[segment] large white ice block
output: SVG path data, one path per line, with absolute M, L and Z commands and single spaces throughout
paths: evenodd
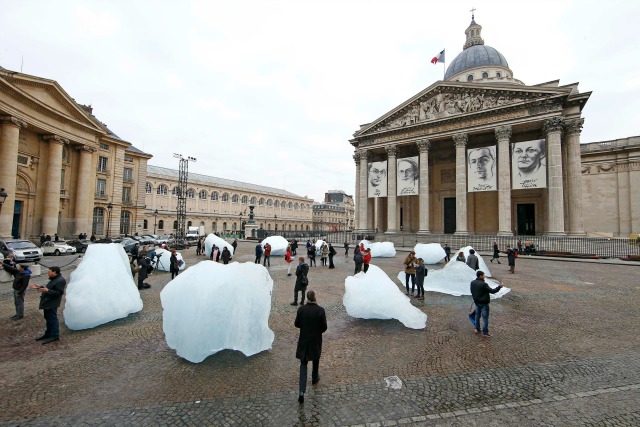
M 89 246 L 80 264 L 71 274 L 65 293 L 67 297 L 63 314 L 65 323 L 69 329 L 76 330 L 87 329 L 125 317 L 132 313 L 139 312 L 143 307 L 143 303 L 136 285 L 133 279 L 128 258 L 122 246 L 118 244 L 95 244 Z
M 446 256 L 445 252 L 441 245 L 436 243 L 423 244 L 417 243 L 414 248 L 414 252 L 416 253 L 416 258 L 422 258 L 425 264 L 431 265 L 436 264 Z
M 487 277 L 491 276 L 489 269 L 482 256 L 475 250 L 475 254 L 479 261 L 479 270 L 484 272 Z M 465 257 L 465 263 L 469 253 L 470 249 L 474 249 L 470 246 L 465 247 L 461 248 L 456 252 L 451 254 L 451 258 L 448 264 L 453 264 L 456 260 L 457 255 L 461 252 L 463 252 Z M 459 262 L 461 261 L 456 261 Z
M 209 356 L 225 349 L 237 350 L 249 356 L 271 348 L 275 335 L 269 328 L 268 323 L 271 306 L 271 296 L 273 282 L 266 268 L 259 264 L 234 262 L 227 265 L 209 261 L 201 261 L 178 276 L 167 285 L 160 294 L 163 311 L 163 328 L 168 346 L 176 350 L 178 355 L 194 363 L 199 363 Z
M 265 244 L 268 243 L 271 245 L 271 256 L 283 256 L 286 254 L 286 250 L 289 244 L 287 240 L 281 236 L 270 236 L 261 241 L 261 245 L 264 249 Z
M 370 248 L 372 258 L 390 257 L 394 257 L 396 255 L 396 251 L 393 242 L 377 242 L 373 243 L 363 239 L 360 243 L 364 244 L 365 249 Z
M 212 233 L 205 238 L 205 254 L 210 259 L 213 245 L 217 247 L 221 253 L 224 247 L 227 247 L 232 255 L 234 254 L 234 249 L 232 245 L 225 240 L 219 237 Z
M 422 329 L 426 327 L 427 315 L 411 304 L 410 299 L 401 292 L 384 271 L 375 265 L 371 265 L 366 273 L 362 272 L 352 276 L 348 276 L 345 280 L 345 293 L 343 299 L 343 303 L 348 314 L 353 317 L 367 319 L 397 319 L 407 327 L 414 329 Z
M 156 255 L 160 255 L 160 257 L 155 265 L 155 269 L 161 271 L 170 272 L 170 262 L 171 252 L 164 249 L 159 248 L 155 250 Z M 179 261 L 183 261 L 181 266 L 179 266 L 179 270 L 184 270 L 186 265 L 182 256 L 180 252 L 176 252 L 176 256 Z

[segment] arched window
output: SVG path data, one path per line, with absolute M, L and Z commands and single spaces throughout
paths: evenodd
M 147 182 L 145 185 L 145 193 L 148 194 L 152 194 L 152 186 L 151 184 Z
M 212 231 L 215 231 L 213 232 L 217 231 L 217 224 L 214 220 L 214 222 L 212 222 Z
M 221 198 L 222 202 L 228 202 L 229 198 L 229 194 L 228 193 L 224 193 Z
M 145 219 L 143 221 L 143 229 L 146 229 L 144 230 L 148 229 L 148 221 L 149 220 Z
M 157 189 L 157 195 L 159 195 L 166 196 L 168 193 L 168 186 L 164 184 L 160 184 Z
M 187 227 L 191 227 L 192 225 L 192 221 L 188 221 L 187 223 Z
M 232 203 L 238 203 L 239 201 L 239 195 L 235 194 L 232 197 Z
M 164 222 L 163 220 L 159 220 L 158 223 L 158 228 L 159 230 L 163 230 L 164 228 Z
M 267 203 L 267 206 L 271 206 L 273 205 L 273 201 L 272 199 L 268 199 L 266 203 Z
M 204 220 L 203 222 L 202 220 L 200 223 L 200 226 L 204 226 L 205 224 Z
M 191 188 L 187 190 L 187 198 L 191 199 L 195 199 L 195 190 L 192 188 Z
M 202 200 L 206 200 L 207 198 L 207 191 L 205 190 L 201 190 L 199 193 L 199 199 Z
M 269 222 L 267 225 L 267 230 L 271 230 L 271 225 Z
M 211 193 L 211 200 L 213 201 L 217 201 L 219 197 L 218 192 L 215 192 L 215 191 Z
M 93 209 L 92 234 L 98 235 L 102 235 L 104 232 L 104 208 L 98 207 Z
M 232 230 L 235 231 L 236 231 L 237 227 L 237 224 L 234 222 L 232 225 Z
M 173 230 L 177 230 L 178 225 L 178 221 L 176 220 L 174 220 L 173 225 Z
M 180 191 L 179 186 L 178 188 L 177 186 L 172 189 L 172 195 L 175 197 L 179 197 Z
M 467 77 L 467 81 L 473 81 L 473 75 L 468 75 Z
M 501 73 L 499 72 L 497 72 L 496 75 L 497 78 L 501 78 Z
M 120 234 L 123 235 L 130 234 L 131 230 L 130 229 L 131 214 L 130 211 L 126 210 L 122 210 L 121 212 L 120 219 Z
M 298 229 L 298 225 L 296 225 L 298 224 L 294 225 L 294 230 L 297 231 Z
M 223 231 L 226 231 L 227 227 L 227 223 L 225 222 L 223 222 Z
M 274 204 L 275 208 L 279 208 L 280 204 L 281 203 L 277 200 L 275 200 Z
M 296 202 L 294 206 L 294 210 L 298 210 L 299 206 L 300 205 Z
M 281 202 L 281 206 L 282 208 L 286 208 L 287 204 L 285 200 L 282 200 Z
M 288 226 L 288 230 L 291 231 L 292 230 L 291 226 L 292 227 L 290 223 Z
M 255 196 L 251 198 L 250 202 L 252 205 L 256 205 L 257 199 Z
M 309 225 L 306 226 L 306 231 L 309 231 Z
M 241 199 L 241 203 L 243 204 L 247 204 L 248 202 L 248 196 L 244 195 L 243 195 Z
M 482 78 L 488 78 L 488 74 L 487 72 L 483 72 L 482 74 Z
M 293 208 L 293 203 L 290 201 L 288 204 L 288 208 L 291 209 Z
M 260 198 L 259 201 L 259 205 L 264 205 L 265 201 L 265 200 L 264 198 Z

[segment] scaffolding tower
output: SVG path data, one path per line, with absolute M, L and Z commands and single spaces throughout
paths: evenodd
M 175 233 L 175 241 L 181 244 L 185 242 L 186 214 L 187 187 L 188 177 L 188 161 L 196 162 L 196 158 L 189 156 L 185 158 L 180 154 L 174 154 L 174 157 L 179 159 L 179 181 L 177 189 L 177 195 L 178 199 L 177 208 L 177 227 Z

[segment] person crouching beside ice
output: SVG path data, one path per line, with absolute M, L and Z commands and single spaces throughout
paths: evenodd
M 416 275 L 416 281 L 418 290 L 416 298 L 424 300 L 424 282 L 427 275 L 428 271 L 426 267 L 422 258 L 417 258 Z
M 415 263 L 416 261 L 415 256 L 415 252 L 411 251 L 406 258 L 403 264 L 405 268 L 405 275 L 406 295 L 410 295 L 409 292 L 409 281 L 411 278 L 412 286 L 411 291 L 411 295 L 413 295 L 415 288 L 415 282 L 416 276 Z
M 301 304 L 304 304 L 305 297 L 305 293 L 308 285 L 308 277 L 309 267 L 304 261 L 304 257 L 299 257 L 299 264 L 296 269 L 295 276 L 296 274 L 296 280 L 294 290 L 294 301 L 290 304 L 297 307 L 298 293 L 300 291 L 302 292 L 301 299 Z
M 292 261 L 293 263 L 292 255 L 292 251 L 291 246 L 288 246 L 286 252 L 285 257 L 285 261 L 286 261 L 288 265 L 287 276 L 291 276 L 292 274 L 290 273 L 291 269 Z
M 466 263 L 466 259 L 464 255 L 464 252 L 460 251 L 462 252 L 459 252 L 456 258 L 456 261 L 460 261 L 461 262 Z

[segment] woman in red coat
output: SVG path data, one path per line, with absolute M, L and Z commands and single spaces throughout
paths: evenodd
M 285 260 L 288 264 L 288 271 L 287 276 L 291 276 L 292 275 L 290 271 L 291 271 L 291 266 L 293 259 L 292 261 L 291 252 L 291 246 L 288 246 L 286 252 L 285 256 Z

